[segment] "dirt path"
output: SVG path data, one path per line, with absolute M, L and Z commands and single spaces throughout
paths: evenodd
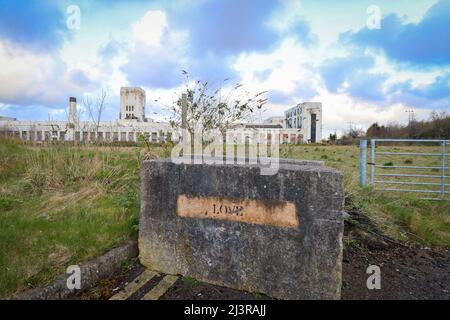
M 344 252 L 343 269 L 343 282 L 342 299 L 450 299 L 450 251 L 443 251 L 439 252 L 421 248 L 408 248 L 392 246 L 381 249 L 368 248 L 364 246 L 350 248 Z M 381 290 L 368 290 L 366 284 L 368 276 L 365 271 L 369 265 L 376 265 L 380 267 L 381 273 Z
M 343 282 L 342 299 L 450 299 L 450 250 L 443 248 L 437 249 L 415 246 L 406 246 L 387 237 L 381 232 L 365 217 L 353 212 L 350 217 L 355 223 L 345 222 L 345 237 L 347 241 L 344 251 L 343 266 Z M 377 265 L 381 272 L 381 290 L 368 290 L 366 283 L 369 276 L 366 272 L 368 265 Z

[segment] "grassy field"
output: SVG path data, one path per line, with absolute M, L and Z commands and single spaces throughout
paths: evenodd
M 340 170 L 344 175 L 346 195 L 350 203 L 348 210 L 355 208 L 360 212 L 368 217 L 388 235 L 398 240 L 432 246 L 450 246 L 450 201 L 432 201 L 420 199 L 424 197 L 430 197 L 426 194 L 373 191 L 368 187 L 362 189 L 359 185 L 359 148 L 355 146 L 283 146 L 280 154 L 290 158 L 316 160 L 323 160 L 326 165 Z M 388 166 L 392 165 L 399 166 L 438 166 L 437 157 L 432 158 L 405 156 L 391 156 L 383 155 L 376 157 L 376 163 Z M 437 153 L 438 147 L 384 146 L 376 149 L 377 151 L 404 152 L 418 152 Z M 415 173 L 410 169 L 376 168 L 376 173 Z M 385 184 L 382 188 L 425 189 L 439 190 L 439 187 L 418 186 L 402 186 Z M 440 175 L 436 170 L 416 170 L 415 174 Z M 418 181 L 418 178 L 402 178 L 402 181 Z M 392 178 L 383 177 L 379 179 L 390 181 L 399 181 Z M 450 159 L 446 159 L 446 167 L 450 166 Z M 440 182 L 435 179 L 429 181 Z M 428 181 L 426 178 L 420 181 Z M 449 186 L 445 190 L 450 190 Z
M 136 147 L 73 147 L 58 145 L 47 147 L 24 146 L 20 141 L 0 140 L 0 297 L 5 298 L 18 291 L 46 283 L 65 271 L 66 267 L 102 254 L 114 246 L 129 239 L 135 239 L 137 235 L 139 211 L 139 165 L 146 153 L 144 149 Z M 374 192 L 358 186 L 358 165 L 359 149 L 354 146 L 306 146 L 283 146 L 280 155 L 284 157 L 325 161 L 326 165 L 339 169 L 344 173 L 346 192 L 352 206 L 372 219 L 382 230 L 395 239 L 431 246 L 450 246 L 450 202 L 443 202 L 420 200 L 416 195 Z M 397 158 L 382 160 L 396 165 L 413 162 L 415 166 L 417 159 Z M 160 157 L 169 155 L 167 147 L 155 147 L 153 153 Z M 412 147 L 401 147 L 408 150 Z
M 25 147 L 19 143 L 3 140 L 0 144 L 0 297 L 4 298 L 22 288 L 36 286 L 49 281 L 59 274 L 65 272 L 66 267 L 102 254 L 117 244 L 136 237 L 138 225 L 139 207 L 139 165 L 141 158 L 138 149 L 100 148 L 72 148 L 61 146 L 42 148 Z

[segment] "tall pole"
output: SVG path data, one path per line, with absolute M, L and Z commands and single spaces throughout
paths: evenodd
M 182 126 L 181 124 L 182 129 L 187 129 L 187 95 L 188 94 L 184 93 L 182 95 L 181 108 L 182 106 Z
M 370 184 L 372 188 L 374 188 L 375 178 L 375 141 L 376 141 L 375 139 L 371 139 L 371 168 L 370 173 L 371 171 L 370 178 Z
M 443 198 L 445 195 L 445 150 L 446 142 L 442 140 L 441 145 L 441 185 L 441 194 Z
M 366 174 L 367 154 L 367 140 L 365 139 L 361 139 L 360 142 L 360 153 L 359 170 L 360 186 L 365 186 L 366 184 Z
M 181 103 L 182 113 L 182 122 L 181 124 L 183 153 L 183 157 L 190 157 L 192 153 L 190 139 L 189 134 L 187 130 L 187 94 L 183 92 L 182 97 Z
M 414 111 L 413 109 L 409 109 L 404 111 L 408 113 L 408 125 L 411 125 L 411 123 L 414 119 Z

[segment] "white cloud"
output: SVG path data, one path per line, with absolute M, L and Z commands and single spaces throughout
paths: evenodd
M 149 46 L 159 46 L 164 35 L 167 31 L 168 26 L 166 14 L 165 12 L 156 10 L 150 10 L 138 21 L 132 25 L 132 32 L 135 40 L 140 41 L 144 43 Z
M 278 10 L 268 22 L 268 25 L 280 32 L 286 31 L 300 19 L 304 13 L 302 10 L 302 0 L 285 0 L 281 2 L 281 9 Z
M 277 49 L 269 53 L 246 53 L 239 56 L 233 66 L 243 76 L 243 83 L 253 92 L 258 92 L 264 90 L 281 92 L 292 97 L 287 103 L 279 103 L 269 102 L 265 116 L 283 115 L 283 112 L 295 104 L 306 101 L 301 94 L 301 86 L 307 86 L 317 91 L 317 94 L 308 100 L 323 103 L 323 138 L 327 137 L 331 133 L 336 131 L 341 135 L 350 125 L 365 130 L 376 121 L 382 124 L 393 122 L 406 124 L 409 115 L 404 110 L 412 108 L 400 103 L 388 105 L 381 105 L 374 103 L 361 101 L 350 96 L 343 91 L 335 94 L 328 91 L 324 86 L 316 67 L 320 65 L 327 56 L 317 54 L 306 49 L 291 39 L 285 39 Z M 417 72 L 405 71 L 399 73 L 393 66 L 387 63 L 383 57 L 375 56 L 377 62 L 375 67 L 368 71 L 372 73 L 387 73 L 397 81 L 409 79 L 414 76 L 417 82 L 426 82 L 428 78 L 433 79 L 432 75 Z M 415 114 L 418 119 L 424 119 L 428 117 L 431 109 L 416 109 Z M 265 77 L 258 77 L 262 73 L 267 73 Z
M 0 96 L 5 100 L 13 99 L 17 96 L 31 91 L 36 90 L 35 85 L 46 78 L 53 68 L 53 62 L 49 55 L 41 54 L 34 54 L 21 49 L 14 48 L 1 41 L 0 43 L 0 65 L 2 66 L 0 69 Z
M 414 87 L 419 86 L 428 85 L 434 82 L 435 78 L 445 73 L 446 70 L 443 69 L 439 70 L 419 70 L 409 69 L 402 66 L 389 61 L 383 54 L 373 52 L 372 50 L 367 50 L 366 53 L 374 58 L 375 64 L 373 68 L 371 68 L 370 73 L 386 74 L 389 76 L 386 82 L 385 81 L 385 86 L 389 86 L 393 84 L 403 82 L 410 81 Z
M 131 15 L 136 19 L 132 24 L 128 21 L 122 33 L 110 26 L 84 28 L 69 41 L 64 44 L 60 52 L 55 54 L 34 53 L 13 47 L 0 41 L 0 101 L 6 104 L 18 102 L 24 105 L 35 103 L 53 105 L 70 95 L 81 94 L 108 86 L 117 96 L 120 86 L 133 85 L 151 86 L 162 78 L 173 78 L 168 67 L 160 62 L 165 62 L 178 72 L 179 67 L 192 65 L 188 30 L 171 30 L 166 12 L 161 10 L 142 11 L 143 16 Z M 366 14 L 365 7 L 358 4 L 351 5 L 352 10 L 345 6 L 329 4 L 330 8 L 310 2 L 294 0 L 283 2 L 283 8 L 273 16 L 277 19 L 266 22 L 280 32 L 284 31 L 304 16 L 311 22 L 312 31 L 320 36 L 320 47 L 309 50 L 292 38 L 281 39 L 279 46 L 270 52 L 260 52 L 248 51 L 235 57 L 231 55 L 219 60 L 222 65 L 232 61 L 232 67 L 238 72 L 246 89 L 254 93 L 266 90 L 279 92 L 290 98 L 287 102 L 270 102 L 266 116 L 280 115 L 294 104 L 305 100 L 306 93 L 301 88 L 319 93 L 309 100 L 322 101 L 324 108 L 324 132 L 347 128 L 350 120 L 356 125 L 365 128 L 374 122 L 386 123 L 392 121 L 406 122 L 408 116 L 404 110 L 410 107 L 399 104 L 383 106 L 367 102 L 361 102 L 345 94 L 345 82 L 340 93 L 332 94 L 325 89 L 317 68 L 326 59 L 348 54 L 350 49 L 335 42 L 340 33 L 349 30 L 357 30 L 365 25 Z M 375 57 L 375 67 L 367 71 L 371 74 L 388 74 L 386 85 L 412 80 L 413 86 L 427 85 L 445 70 L 425 72 L 418 70 L 407 70 L 393 64 L 380 54 L 369 53 Z M 146 87 L 150 110 L 160 108 L 151 101 L 160 97 L 167 106 L 173 102 L 174 91 L 180 92 L 183 88 L 169 88 L 171 83 L 161 89 Z M 98 49 L 108 41 L 108 33 L 115 30 L 114 38 L 122 44 L 118 55 L 108 59 L 102 59 L 98 54 Z M 73 81 L 73 77 L 78 70 L 94 82 L 94 87 L 83 86 Z M 137 74 L 134 78 L 124 72 L 124 66 L 134 64 L 135 68 L 127 68 Z M 419 118 L 426 118 L 430 109 L 415 110 Z M 416 21 L 423 10 L 410 9 L 406 11 L 417 11 Z M 386 7 L 385 14 L 396 10 Z M 205 61 L 199 61 L 203 67 Z
M 69 94 L 74 94 L 82 91 L 89 86 L 89 80 L 82 70 L 72 70 L 68 71 L 65 64 L 57 55 L 51 54 L 30 52 L 23 49 L 12 46 L 11 44 L 0 41 L 0 84 L 0 101 L 10 104 L 33 105 L 41 104 L 48 105 L 55 105 L 64 103 Z M 84 81 L 87 83 L 80 83 L 80 80 Z
M 333 94 L 322 88 L 319 93 L 313 100 L 322 102 L 323 106 L 323 138 L 335 131 L 341 134 L 351 126 L 365 130 L 376 121 L 380 124 L 395 123 L 399 123 L 403 124 L 407 123 L 408 115 L 405 110 L 411 108 L 399 103 L 383 107 L 373 103 L 357 101 L 346 94 Z M 428 118 L 429 113 L 433 110 L 428 109 L 414 109 L 417 120 Z
M 318 79 L 318 75 L 312 72 L 311 67 L 318 62 L 317 57 L 310 51 L 301 46 L 298 42 L 291 38 L 286 38 L 277 49 L 270 53 L 245 53 L 240 55 L 232 67 L 239 72 L 243 80 L 243 84 L 250 88 L 252 91 L 257 92 L 267 90 L 276 90 L 287 94 L 292 93 L 302 84 L 307 83 L 312 87 L 317 86 Z M 267 73 L 266 77 L 259 77 L 260 73 Z

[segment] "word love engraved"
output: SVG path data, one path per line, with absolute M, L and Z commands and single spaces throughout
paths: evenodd
M 299 225 L 295 204 L 291 202 L 275 200 L 271 201 L 265 200 L 243 199 L 220 197 L 208 197 L 188 196 L 183 194 L 178 196 L 177 205 L 177 215 L 181 217 L 201 219 L 215 219 L 257 224 L 268 225 L 287 228 L 297 228 Z

